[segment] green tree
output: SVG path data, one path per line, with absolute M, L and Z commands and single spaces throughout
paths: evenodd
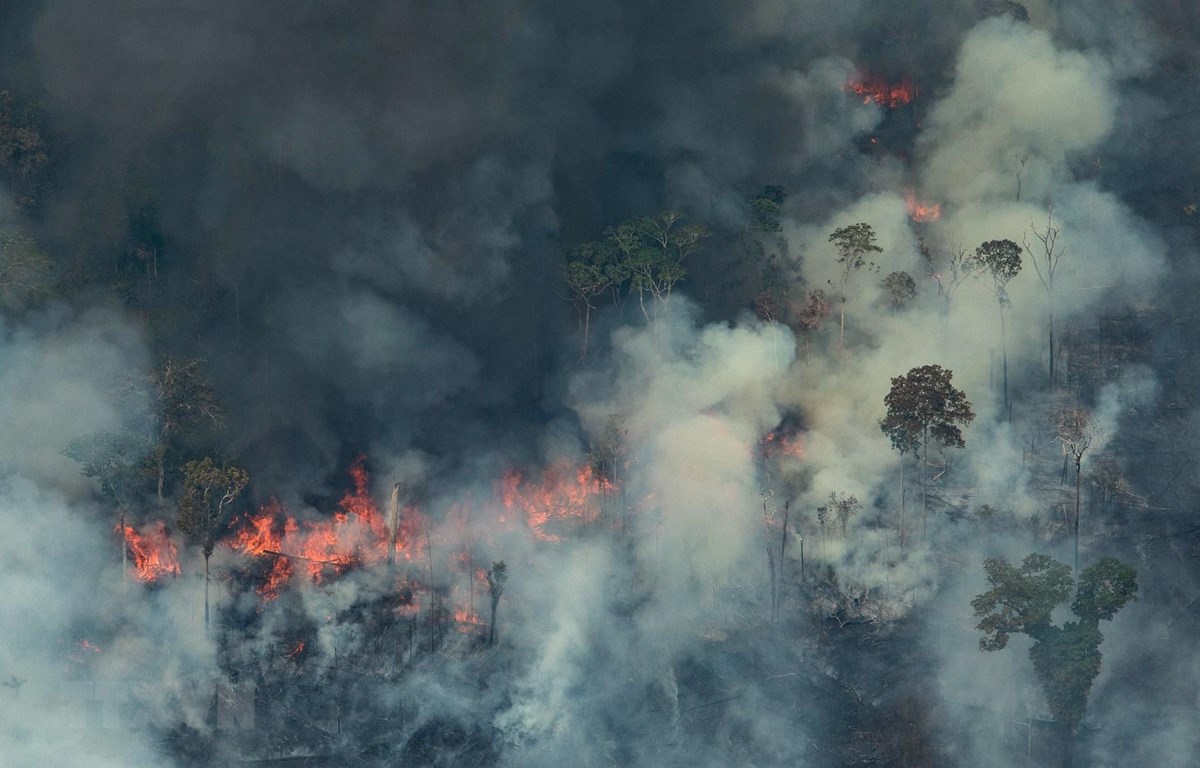
M 223 421 L 224 413 L 214 391 L 205 378 L 201 369 L 202 361 L 195 359 L 182 360 L 167 357 L 161 365 L 151 371 L 147 378 L 149 397 L 157 406 L 158 426 L 153 455 L 157 478 L 157 498 L 161 506 L 163 501 L 167 460 L 177 438 L 184 432 L 206 426 L 217 426 Z
M 34 107 L 20 107 L 9 91 L 0 91 L 0 170 L 6 175 L 9 188 L 14 195 L 16 204 L 21 208 L 34 209 L 42 202 L 49 187 L 50 149 L 40 126 L 40 114 Z
M 644 302 L 648 293 L 655 305 L 655 317 L 668 305 L 673 288 L 687 274 L 683 264 L 686 258 L 700 249 L 702 240 L 709 236 L 709 230 L 702 225 L 675 226 L 684 218 L 679 211 L 667 211 L 657 215 L 629 220 L 605 232 L 606 236 L 618 252 L 621 272 L 629 275 L 630 290 L 637 293 L 640 308 L 647 322 L 653 322 Z
M 508 575 L 506 564 L 502 561 L 498 561 L 487 571 L 486 576 L 488 585 L 490 601 L 490 619 L 488 641 L 489 646 L 494 645 L 496 634 L 496 619 L 498 604 L 506 586 Z
M 910 274 L 905 271 L 895 271 L 882 278 L 881 285 L 886 303 L 895 311 L 899 312 L 906 308 L 916 296 L 917 292 L 916 283 Z
M 1006 647 L 1011 635 L 1024 634 L 1033 640 L 1029 654 L 1053 717 L 1067 729 L 1066 736 L 1073 735 L 1084 714 L 1090 689 L 1101 668 L 1100 645 L 1104 639 L 1098 625 L 1101 620 L 1111 620 L 1122 607 L 1134 599 L 1137 590 L 1136 571 L 1113 557 L 1102 558 L 1081 572 L 1071 609 L 1078 620 L 1055 626 L 1051 620 L 1054 609 L 1067 600 L 1075 583 L 1067 566 L 1041 554 L 1030 554 L 1018 569 L 1002 558 L 986 560 L 983 566 L 992 589 L 975 597 L 970 604 L 980 621 L 977 627 L 984 634 L 979 643 L 982 651 L 997 651 Z M 1071 742 L 1068 737 L 1064 754 L 1069 764 Z
M 833 243 L 837 254 L 837 262 L 840 266 L 839 281 L 840 295 L 839 332 L 839 347 L 844 350 L 845 308 L 848 298 L 848 287 L 854 274 L 865 268 L 871 271 L 879 271 L 878 266 L 869 260 L 871 254 L 882 253 L 883 249 L 876 245 L 876 236 L 873 229 L 869 224 L 860 222 L 837 229 L 829 237 L 829 242 Z
M 579 244 L 569 249 L 564 270 L 564 281 L 577 308 L 582 329 L 581 360 L 586 360 L 590 329 L 590 316 L 596 308 L 595 301 L 605 294 L 619 289 L 620 285 L 628 279 L 627 268 L 617 259 L 618 253 L 610 240 Z
M 184 492 L 179 504 L 177 527 L 183 532 L 199 542 L 205 561 L 205 626 L 209 625 L 209 562 L 215 547 L 218 534 L 226 522 L 230 506 L 241 493 L 249 481 L 248 472 L 237 467 L 227 465 L 217 466 L 209 456 L 199 460 L 193 460 L 184 465 Z
M 991 276 L 993 293 L 999 306 L 1002 343 L 1004 411 L 1006 420 L 1010 414 L 1005 308 L 1011 303 L 1006 290 L 1008 282 L 1019 273 L 1021 266 L 1021 247 L 1011 240 L 992 240 L 981 244 L 976 250 L 974 260 L 977 274 L 986 273 Z
M 893 448 L 901 452 L 901 540 L 903 544 L 904 516 L 903 462 L 905 454 L 920 449 L 923 461 L 922 496 L 923 504 L 922 527 L 924 537 L 928 508 L 928 453 L 930 440 L 943 447 L 963 447 L 965 442 L 960 428 L 973 422 L 975 415 L 964 392 L 952 387 L 952 372 L 937 365 L 917 366 L 902 376 L 892 378 L 890 391 L 883 399 L 888 412 L 880 422 L 880 428 L 890 438 Z

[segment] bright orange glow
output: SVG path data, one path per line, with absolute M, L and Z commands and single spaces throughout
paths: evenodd
M 235 550 L 254 557 L 270 556 L 276 559 L 257 592 L 268 601 L 278 596 L 297 568 L 302 569 L 314 583 L 320 583 L 331 573 L 340 574 L 357 565 L 388 559 L 389 537 L 386 523 L 369 491 L 369 477 L 361 457 L 349 469 L 353 487 L 339 502 L 340 510 L 327 520 L 299 523 L 275 500 L 264 506 L 257 515 L 248 516 L 245 524 L 228 544 Z M 397 557 L 411 561 L 424 526 L 423 518 L 413 506 L 404 508 L 400 521 L 396 545 Z
M 803 459 L 805 455 L 805 446 L 803 436 L 799 434 L 788 435 L 773 430 L 760 440 L 760 449 L 763 457 L 768 458 L 787 456 L 799 459 Z
M 918 94 L 918 89 L 915 83 L 906 76 L 901 79 L 899 83 L 892 84 L 883 78 L 875 75 L 861 74 L 852 79 L 844 88 L 849 91 L 862 96 L 864 104 L 875 103 L 886 108 L 892 109 L 909 104 Z
M 602 499 L 616 491 L 615 486 L 606 478 L 600 475 L 589 465 L 576 468 L 564 463 L 553 465 L 542 473 L 541 481 L 537 483 L 527 481 L 519 470 L 511 470 L 502 478 L 500 486 L 501 501 L 506 509 L 515 509 L 522 513 L 533 535 L 540 540 L 550 542 L 561 541 L 562 528 L 572 525 L 580 525 L 594 521 L 600 516 Z
M 918 223 L 927 223 L 935 221 L 939 219 L 941 215 L 941 209 L 940 204 L 934 203 L 927 203 L 919 201 L 912 190 L 909 190 L 905 196 L 907 212 L 911 220 Z
M 151 583 L 165 575 L 179 576 L 180 572 L 177 547 L 170 541 L 164 523 L 157 522 L 139 534 L 132 526 L 125 526 L 123 532 L 125 545 L 133 558 L 133 574 L 140 582 Z
M 294 662 L 304 650 L 306 644 L 304 640 L 300 640 L 297 644 L 286 656 L 287 659 Z

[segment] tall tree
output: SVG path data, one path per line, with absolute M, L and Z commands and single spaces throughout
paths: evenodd
M 1062 443 L 1064 450 L 1073 461 L 1075 473 L 1074 504 L 1074 572 L 1079 573 L 1079 542 L 1081 495 L 1081 467 L 1083 456 L 1100 436 L 1098 425 L 1092 413 L 1084 406 L 1064 408 L 1057 416 L 1055 422 L 1056 439 Z
M 498 561 L 487 571 L 486 576 L 488 585 L 490 601 L 490 617 L 488 641 L 489 646 L 494 645 L 496 634 L 496 619 L 498 604 L 506 586 L 508 575 L 506 564 L 502 561 Z
M 203 426 L 217 426 L 223 421 L 224 413 L 214 391 L 205 378 L 201 369 L 202 361 L 195 359 L 182 360 L 174 358 L 166 358 L 161 365 L 151 371 L 148 377 L 149 395 L 156 404 L 158 419 L 157 440 L 154 449 L 154 459 L 157 472 L 157 496 L 160 506 L 163 501 L 167 459 L 176 439 L 181 433 Z
M 803 306 L 794 312 L 795 323 L 801 334 L 802 339 L 805 363 L 809 360 L 812 334 L 818 330 L 824 319 L 831 314 L 831 310 L 822 290 L 815 289 L 808 292 L 806 301 Z
M 1005 648 L 1012 634 L 1025 634 L 1033 640 L 1029 654 L 1052 715 L 1064 728 L 1064 765 L 1070 765 L 1072 738 L 1084 714 L 1090 689 L 1101 668 L 1100 645 L 1104 639 L 1098 625 L 1101 620 L 1111 620 L 1122 607 L 1134 599 L 1137 590 L 1136 571 L 1113 557 L 1102 558 L 1081 572 L 1071 609 L 1078 620 L 1057 626 L 1051 620 L 1054 609 L 1067 600 L 1075 583 L 1067 566 L 1041 553 L 1026 556 L 1019 569 L 1001 558 L 986 560 L 983 566 L 992 589 L 975 597 L 970 604 L 980 621 L 977 627 L 983 634 L 978 646 L 984 651 L 996 651 Z
M 618 253 L 610 240 L 579 244 L 569 249 L 564 270 L 564 281 L 577 308 L 582 328 L 581 360 L 586 360 L 590 329 L 590 316 L 596 308 L 595 302 L 602 296 L 616 289 L 628 278 L 627 267 L 618 260 Z
M 892 378 L 890 390 L 883 400 L 888 412 L 880 422 L 880 428 L 891 440 L 893 448 L 900 451 L 902 463 L 905 454 L 920 448 L 923 460 L 922 497 L 923 505 L 922 528 L 924 537 L 928 508 L 928 454 L 930 440 L 943 447 L 962 447 L 966 445 L 960 428 L 973 422 L 975 414 L 964 392 L 952 387 L 952 372 L 937 365 L 917 366 L 902 376 Z
M 974 259 L 979 274 L 986 273 L 991 277 L 993 292 L 999 307 L 1002 344 L 1004 412 L 1006 420 L 1010 415 L 1010 407 L 1008 383 L 1008 367 L 1005 311 L 1010 302 L 1007 292 L 1007 284 L 1019 273 L 1021 266 L 1021 247 L 1011 240 L 992 240 L 981 244 L 976 250 Z
M 883 278 L 881 284 L 886 302 L 895 312 L 899 312 L 906 308 L 916 296 L 917 292 L 916 282 L 907 271 L 894 271 Z
M 620 254 L 619 263 L 623 272 L 629 275 L 630 290 L 637 293 L 640 308 L 647 323 L 653 322 L 645 303 L 645 298 L 648 293 L 655 304 L 655 317 L 668 305 L 673 288 L 687 274 L 682 262 L 701 248 L 701 241 L 709 236 L 709 230 L 702 225 L 675 226 L 684 218 L 679 211 L 666 211 L 655 216 L 632 219 L 606 231 L 606 236 Z
M 209 585 L 210 581 L 209 562 L 216 545 L 217 535 L 226 522 L 231 503 L 238 497 L 249 482 L 249 476 L 245 470 L 229 465 L 217 466 L 210 457 L 188 462 L 184 467 L 184 492 L 179 504 L 177 527 L 200 543 L 205 562 L 205 609 L 204 614 L 205 626 L 209 625 Z
M 836 260 L 840 267 L 839 277 L 840 299 L 839 328 L 839 348 L 844 349 L 845 308 L 848 298 L 848 287 L 853 276 L 860 270 L 865 268 L 871 271 L 879 271 L 878 266 L 869 260 L 871 254 L 882 253 L 883 249 L 876 245 L 876 236 L 873 229 L 869 224 L 860 222 L 837 229 L 828 238 L 834 245 L 837 256 Z
M 1049 382 L 1052 389 L 1057 386 L 1056 371 L 1055 343 L 1056 275 L 1065 249 L 1057 242 L 1062 228 L 1054 225 L 1053 207 L 1048 207 L 1046 228 L 1040 232 L 1031 222 L 1030 229 L 1036 242 L 1031 244 L 1028 232 L 1022 241 L 1047 296 L 1048 310 Z

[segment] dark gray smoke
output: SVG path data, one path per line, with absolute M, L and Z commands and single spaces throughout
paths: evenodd
M 353 753 L 361 764 L 686 765 L 1008 764 L 1011 711 L 1046 716 L 1021 648 L 980 659 L 967 602 L 981 587 L 980 559 L 1055 545 L 1040 434 L 1045 428 L 1045 292 L 1029 266 L 1011 285 L 1008 341 L 1018 405 L 1008 420 L 996 395 L 996 306 L 984 283 L 968 281 L 946 306 L 931 279 L 947 253 L 995 238 L 1032 241 L 1051 209 L 1068 250 L 1055 304 L 1061 330 L 1089 334 L 1095 319 L 1152 306 L 1183 319 L 1196 280 L 1198 15 L 1184 2 L 829 2 L 659 3 L 181 2 L 44 0 L 0 8 L 0 88 L 36 110 L 53 155 L 36 205 L 5 204 L 4 229 L 31 233 L 56 263 L 58 296 L 5 322 L 0 340 L 0 462 L 4 527 L 22 530 L 35 509 L 43 523 L 6 544 L 2 586 L 13 614 L 0 672 L 30 681 L 2 701 L 27 762 L 84 763 L 53 743 L 55 718 L 87 719 L 53 689 L 62 647 L 102 627 L 100 661 L 70 662 L 67 680 L 161 677 L 156 714 L 131 746 L 82 730 L 125 765 Z M 365 452 L 381 505 L 398 478 L 432 522 L 416 572 L 423 598 L 486 600 L 486 588 L 450 559 L 468 539 L 474 568 L 509 563 L 499 648 L 483 651 L 412 616 L 388 575 L 370 567 L 320 585 L 300 584 L 264 607 L 240 558 L 218 548 L 221 630 L 208 640 L 198 622 L 199 552 L 184 545 L 178 581 L 124 588 L 107 531 L 115 521 L 60 451 L 73 438 L 133 424 L 151 404 L 129 402 L 127 385 L 166 355 L 201 359 L 228 416 L 215 448 L 250 471 L 254 501 L 280 496 L 303 518 L 325 515 L 344 488 L 343 467 Z M 1178 534 L 1192 487 L 1144 452 L 1156 432 L 1193 455 L 1187 427 L 1154 424 L 1150 414 L 1190 414 L 1190 319 L 1157 321 L 1153 358 L 1123 367 L 1089 395 L 1106 435 L 1093 451 L 1133 478 L 1131 510 L 1169 510 L 1149 524 L 1127 519 L 1090 530 L 1089 553 L 1117 552 L 1143 569 L 1144 602 L 1112 627 L 1091 709 L 1105 726 L 1086 741 L 1096 765 L 1184 764 L 1196 746 L 1187 729 L 1137 726 L 1158 716 L 1133 658 L 1175 683 L 1166 710 L 1186 713 L 1196 658 L 1172 645 L 1196 619 L 1185 596 L 1197 581 Z M 713 230 L 665 314 L 647 327 L 633 307 L 597 309 L 592 359 L 578 364 L 578 321 L 561 282 L 561 250 L 629 217 L 672 208 Z M 847 353 L 826 326 L 810 353 L 785 326 L 753 316 L 765 266 L 748 246 L 747 198 L 771 184 L 784 187 L 785 266 L 812 290 L 837 281 L 828 232 L 864 220 L 880 235 L 882 274 L 904 269 L 919 281 L 917 304 L 904 314 L 886 312 L 877 275 L 861 275 L 847 292 Z M 963 453 L 953 453 L 927 540 L 907 546 L 897 524 L 899 458 L 877 428 L 890 378 L 929 361 L 950 367 L 980 412 Z M 625 503 L 646 513 L 636 536 L 588 534 L 552 545 L 506 526 L 495 483 L 505 468 L 585 462 L 613 423 L 623 428 Z M 217 735 L 216 681 L 260 687 L 255 734 Z M 918 84 L 913 104 L 890 111 L 846 90 L 861 75 Z M 804 458 L 764 463 L 759 440 L 790 417 L 803 424 Z M 830 493 L 853 493 L 864 505 L 843 538 L 815 518 Z M 777 559 L 785 618 L 770 621 L 766 548 L 785 544 Z M 981 535 L 980 505 L 1000 509 L 1013 528 Z M 937 222 L 914 223 L 905 198 L 939 202 Z M 30 549 L 61 553 L 62 570 L 27 563 Z M 1134 629 L 1155 620 L 1169 616 L 1161 636 L 1139 644 Z M 921 762 L 900 734 L 914 732 L 939 762 Z M 173 515 L 141 504 L 138 522 Z M 784 500 L 795 517 L 779 531 Z M 14 198 L 29 184 L 9 177 Z

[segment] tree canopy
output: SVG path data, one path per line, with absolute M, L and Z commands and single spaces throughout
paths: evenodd
M 965 443 L 961 427 L 969 424 L 976 416 L 964 392 L 952 387 L 952 372 L 937 365 L 926 365 L 913 368 L 902 376 L 891 378 L 892 386 L 884 401 L 888 413 L 880 423 L 880 428 L 890 439 L 894 448 L 903 453 L 912 451 L 926 443 L 929 438 L 945 447 L 963 447 Z

